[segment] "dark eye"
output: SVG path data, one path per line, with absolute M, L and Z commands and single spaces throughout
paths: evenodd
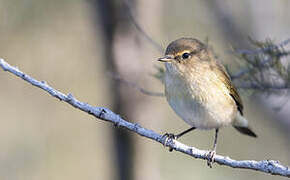
M 190 54 L 188 53 L 183 53 L 182 56 L 183 59 L 185 59 L 189 58 Z

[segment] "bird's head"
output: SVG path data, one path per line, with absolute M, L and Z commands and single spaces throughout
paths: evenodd
M 161 58 L 158 59 L 158 61 L 164 62 L 172 64 L 172 66 L 188 66 L 195 63 L 199 61 L 206 61 L 210 59 L 208 58 L 207 54 L 207 49 L 205 45 L 203 43 L 196 39 L 190 38 L 180 38 L 170 43 L 166 49 L 165 56 Z

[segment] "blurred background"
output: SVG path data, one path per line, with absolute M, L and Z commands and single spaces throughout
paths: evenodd
M 262 40 L 269 38 L 279 42 L 289 38 L 290 3 L 286 0 L 267 1 L 261 0 L 254 1 L 250 0 L 239 1 L 169 0 L 158 1 L 154 0 L 49 0 L 0 0 L 0 57 L 38 80 L 43 80 L 56 89 L 66 93 L 71 93 L 77 98 L 92 105 L 110 108 L 127 120 L 138 123 L 161 134 L 168 132 L 177 133 L 189 127 L 170 108 L 164 97 L 155 97 L 146 95 L 125 83 L 116 80 L 116 76 L 136 84 L 140 87 L 156 92 L 163 92 L 163 85 L 151 75 L 157 72 L 155 66 L 162 66 L 155 60 L 162 55 L 159 46 L 163 49 L 172 41 L 181 37 L 194 37 L 210 43 L 221 61 L 229 67 L 232 72 L 237 71 L 233 55 L 229 51 L 232 46 L 242 49 L 250 48 L 247 37 Z M 203 179 L 282 179 L 279 177 L 249 170 L 234 169 L 214 164 L 211 170 L 206 165 L 206 161 L 198 160 L 177 152 L 169 152 L 162 145 L 122 129 L 117 129 L 111 124 L 96 119 L 50 96 L 43 91 L 0 69 L 0 148 L 0 179 L 8 180 L 101 179 L 116 180 Z M 274 98 L 258 93 L 251 95 L 242 92 L 246 115 L 259 138 L 254 139 L 240 134 L 230 127 L 220 130 L 217 153 L 240 160 L 247 159 L 261 160 L 266 159 L 278 160 L 285 165 L 290 165 L 290 126 L 289 113 L 290 103 L 284 102 L 287 96 L 283 95 Z M 183 143 L 205 150 L 212 148 L 214 131 L 203 131 L 197 130 L 180 139 Z M 158 45 L 153 44 L 142 32 L 146 32 Z

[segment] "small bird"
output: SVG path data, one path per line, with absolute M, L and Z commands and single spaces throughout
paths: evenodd
M 166 133 L 167 138 L 172 138 L 177 139 L 189 132 L 195 129 L 204 129 L 206 130 L 215 129 L 215 135 L 213 148 L 208 155 L 208 164 L 210 167 L 214 160 L 214 156 L 216 151 L 217 140 L 219 128 L 226 126 L 231 125 L 241 133 L 254 137 L 258 137 L 251 129 L 248 124 L 248 120 L 243 117 L 243 104 L 241 99 L 237 90 L 233 85 L 230 78 L 222 64 L 217 61 L 210 49 L 199 40 L 192 38 L 180 38 L 170 43 L 166 49 L 165 56 L 157 60 L 163 62 L 164 62 L 166 69 L 164 79 L 166 100 L 178 116 L 182 118 L 185 122 L 192 127 L 176 135 Z

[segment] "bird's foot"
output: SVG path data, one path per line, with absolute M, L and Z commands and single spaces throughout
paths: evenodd
M 216 155 L 216 151 L 214 150 L 212 150 L 208 152 L 207 155 L 207 164 L 211 169 L 212 167 L 212 165 L 214 161 L 214 156 Z
M 166 138 L 163 145 L 166 147 L 168 142 L 171 140 L 176 140 L 177 138 L 177 136 L 171 133 L 165 133 L 162 137 L 162 138 Z M 169 151 L 172 152 L 173 150 L 173 148 L 169 147 Z

